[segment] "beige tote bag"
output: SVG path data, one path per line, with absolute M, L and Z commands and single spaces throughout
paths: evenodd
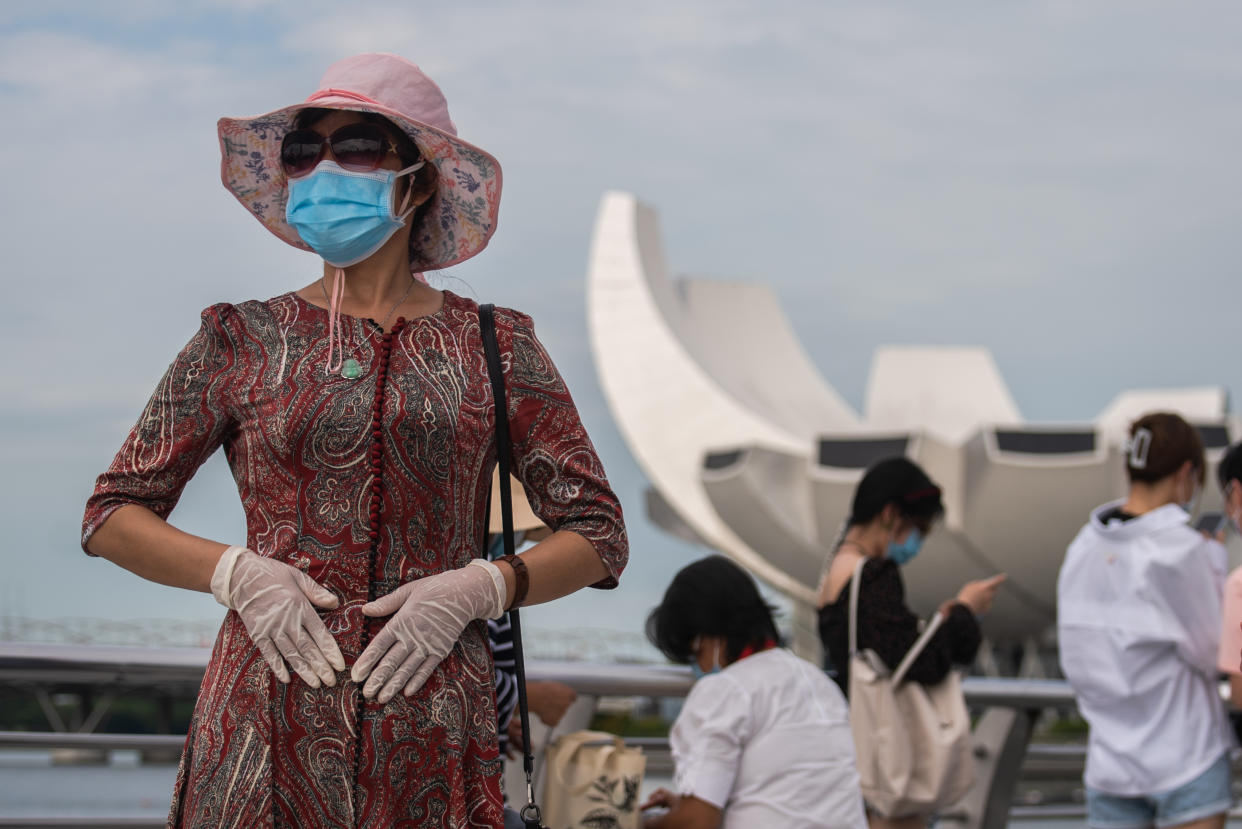
M 850 717 L 863 796 L 869 808 L 885 818 L 932 813 L 959 800 L 973 784 L 974 770 L 969 717 L 965 704 L 959 672 L 953 669 L 941 683 L 928 687 L 916 682 L 901 682 L 943 620 L 938 612 L 892 674 L 873 651 L 859 651 L 857 644 L 857 611 L 864 558 L 856 566 L 851 585 L 849 633 L 850 672 L 849 683 Z
M 615 826 L 621 829 L 640 829 L 639 795 L 645 771 L 646 760 L 640 748 L 626 746 L 621 738 L 605 732 L 582 730 L 560 736 L 548 748 L 544 766 L 546 777 L 543 801 L 543 819 L 548 829 L 584 829 L 604 825 Z

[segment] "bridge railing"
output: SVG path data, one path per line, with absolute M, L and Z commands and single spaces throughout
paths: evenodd
M 1072 708 L 1075 700 L 1067 682 L 1051 680 L 968 678 L 962 683 L 969 706 L 982 712 L 975 730 L 977 777 L 974 789 L 942 818 L 968 829 L 999 829 L 1007 824 L 1023 761 L 1028 758 L 1031 729 L 1039 713 L 1047 708 Z M 106 692 L 150 686 L 198 686 L 209 655 L 207 649 L 154 649 L 163 653 L 140 648 L 63 648 L 52 646 L 19 646 L 0 642 L 0 685 L 40 687 L 63 683 L 86 683 Z M 527 665 L 529 680 L 555 680 L 569 685 L 592 706 L 601 697 L 684 698 L 694 680 L 688 668 L 643 664 L 603 664 L 534 660 Z M 71 749 L 105 752 L 115 750 L 157 751 L 167 755 L 180 749 L 185 735 L 151 735 L 84 733 L 63 730 L 46 732 L 0 732 L 0 748 Z M 1082 750 L 1036 746 L 1034 755 L 1074 759 Z M 637 741 L 656 753 L 668 748 L 664 738 L 645 738 Z M 81 825 L 79 818 L 57 823 L 54 816 L 40 820 L 42 826 Z M 124 825 L 157 825 L 161 822 L 131 822 Z M 0 826 L 13 825 L 0 816 Z

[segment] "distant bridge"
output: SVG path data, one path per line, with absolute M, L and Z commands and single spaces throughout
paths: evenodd
M 53 619 L 40 619 L 12 616 L 0 616 L 0 643 L 14 643 L 124 646 L 150 648 L 212 648 L 221 621 L 168 618 L 122 620 L 85 617 L 61 617 Z M 595 627 L 578 627 L 571 630 L 548 629 L 523 625 L 525 650 L 531 658 L 549 660 L 606 662 L 611 663 L 663 663 L 663 658 L 640 633 Z

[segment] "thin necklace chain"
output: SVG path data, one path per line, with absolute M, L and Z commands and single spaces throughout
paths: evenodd
M 411 273 L 410 284 L 402 297 L 394 304 L 387 314 L 379 324 L 380 330 L 385 330 L 387 321 L 401 304 L 403 304 L 412 291 L 416 280 Z M 325 301 L 331 306 L 331 301 L 323 281 L 325 277 L 321 276 L 320 284 L 323 292 Z

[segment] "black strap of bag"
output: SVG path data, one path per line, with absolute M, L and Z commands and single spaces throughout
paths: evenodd
M 494 305 L 486 304 L 479 307 L 480 328 L 495 405 L 495 436 L 499 469 L 503 546 L 505 555 L 515 555 L 515 550 L 510 480 L 511 442 L 507 410 L 504 377 L 495 330 Z M 508 612 L 512 634 L 521 726 L 523 735 L 523 765 L 526 781 L 528 802 L 519 812 L 527 829 L 544 829 L 539 808 L 535 802 L 533 783 L 534 760 L 531 747 L 528 705 L 519 613 L 516 607 Z

